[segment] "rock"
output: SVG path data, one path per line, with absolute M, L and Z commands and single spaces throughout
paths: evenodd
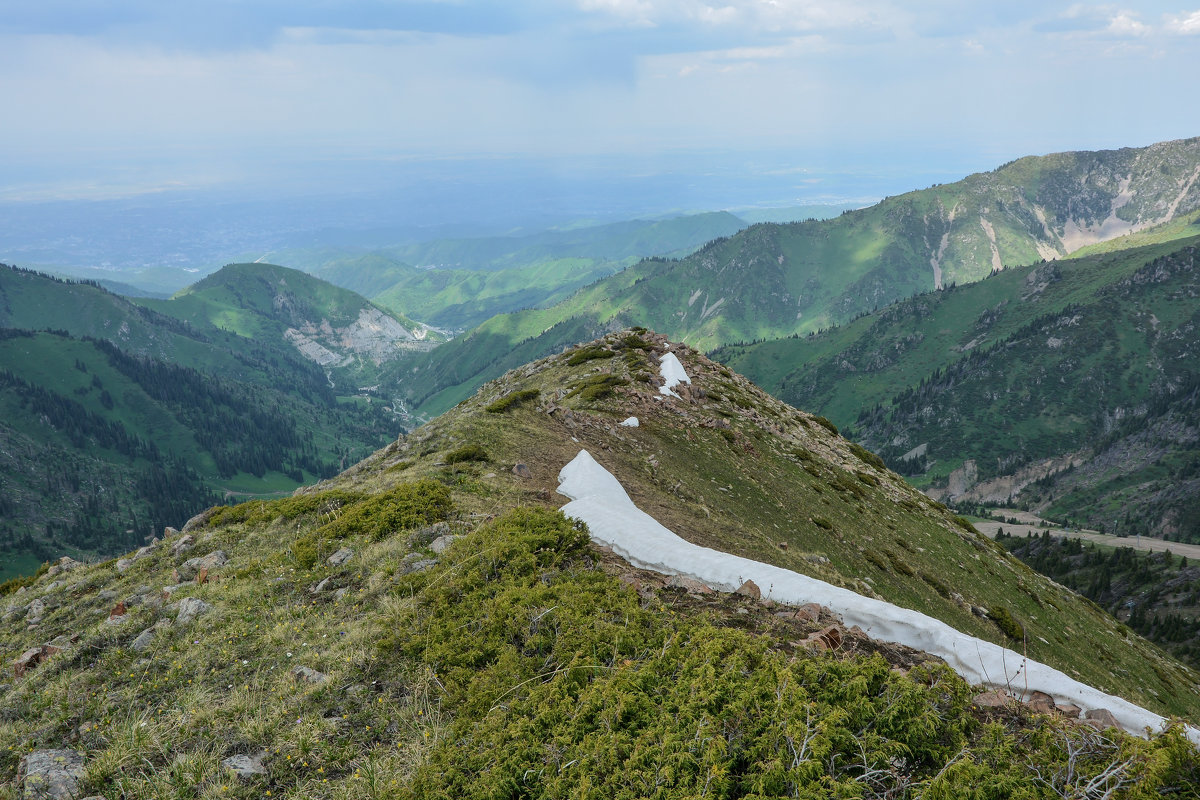
M 444 535 L 439 537 L 429 544 L 429 548 L 436 554 L 442 554 L 453 542 L 462 537 L 455 535 Z
M 990 691 L 976 695 L 973 700 L 973 704 L 982 708 L 1000 708 L 1005 707 L 1012 703 L 1014 699 L 998 688 Z
M 348 588 L 344 587 L 340 588 L 334 592 L 334 598 L 339 601 L 343 599 L 348 592 Z
M 293 676 L 298 680 L 302 680 L 312 684 L 320 684 L 325 682 L 329 679 L 325 674 L 305 666 L 298 666 L 292 669 Z
M 634 416 L 631 416 L 619 423 L 620 426 L 625 427 L 633 427 L 635 428 L 641 426 L 638 418 Z
M 1048 714 L 1054 712 L 1056 707 L 1053 697 L 1046 693 L 1039 691 L 1034 691 L 1025 703 L 1028 708 L 1035 713 Z
M 826 649 L 839 649 L 845 639 L 842 632 L 838 626 L 832 625 L 814 634 L 810 635 L 809 639 L 815 639 L 819 641 L 824 645 Z
M 1120 728 L 1120 724 L 1109 710 L 1104 708 L 1090 709 L 1084 713 L 1084 721 L 1099 730 L 1105 730 L 1109 728 Z
M 309 589 L 310 593 L 314 594 L 318 594 L 325 591 L 332 578 L 330 577 L 326 577 Z
M 444 522 L 439 522 L 419 529 L 412 534 L 409 539 L 409 546 L 413 548 L 418 548 L 427 546 L 434 540 L 442 536 L 450 533 L 450 526 Z
M 268 776 L 268 771 L 262 763 L 267 754 L 264 750 L 252 756 L 244 754 L 232 756 L 221 761 L 221 765 L 234 773 L 243 780 L 250 780 L 258 776 Z
M 133 558 L 121 558 L 116 561 L 116 568 L 119 573 L 124 573 L 131 567 L 134 562 Z
M 525 463 L 516 463 L 512 469 L 513 474 L 522 479 L 528 479 L 533 477 L 532 471 L 530 469 Z
M 972 605 L 971 604 L 970 609 L 971 613 L 978 617 L 985 618 L 988 616 L 988 609 L 980 606 Z
M 175 528 L 167 525 L 164 529 L 163 538 L 170 538 L 179 535 L 180 531 Z
M 35 647 L 27 650 L 20 655 L 13 663 L 14 677 L 18 678 L 22 677 L 30 670 L 37 666 L 42 661 L 42 651 L 40 647 Z
M 67 556 L 62 556 L 54 565 L 50 567 L 46 574 L 49 577 L 65 572 L 70 571 L 82 566 L 82 563 L 75 560 Z
M 51 800 L 73 800 L 80 796 L 80 781 L 85 775 L 83 755 L 73 750 L 58 749 L 34 751 L 23 757 L 18 766 L 17 781 L 22 787 L 24 798 L 47 798 Z
M 816 603 L 808 603 L 801 606 L 795 613 L 795 618 L 812 622 L 816 622 L 820 619 L 822 607 Z
M 156 630 L 152 627 L 141 632 L 130 644 L 130 648 L 136 652 L 143 652 L 148 649 L 153 640 Z
M 202 568 L 210 571 L 216 568 L 227 564 L 229 560 L 226 554 L 221 550 L 216 550 L 204 556 L 190 559 L 184 562 L 178 569 L 180 580 L 185 582 L 193 580 L 199 573 Z
M 188 597 L 181 600 L 179 604 L 179 610 L 176 620 L 176 624 L 181 625 L 187 625 L 197 617 L 208 612 L 212 608 L 211 604 L 197 598 L 192 597 Z
M 186 534 L 206 524 L 213 516 L 219 507 L 215 505 L 203 511 L 189 519 L 183 527 L 182 532 Z
M 327 558 L 327 563 L 332 566 L 339 566 L 345 563 L 354 555 L 354 551 L 350 548 L 343 547 Z
M 1080 716 L 1082 710 L 1079 706 L 1068 703 L 1066 704 L 1060 704 L 1056 706 L 1057 712 L 1069 718 L 1076 719 Z
M 670 588 L 680 588 L 692 594 L 712 594 L 713 590 L 708 586 L 702 582 L 689 576 L 680 575 L 670 576 L 665 585 Z
M 416 556 L 415 560 L 411 554 L 403 560 L 397 572 L 397 576 L 401 576 L 424 571 L 433 567 L 439 563 L 439 559 L 423 559 Z
M 751 580 L 746 580 L 739 588 L 735 590 L 735 594 L 741 595 L 758 601 L 762 596 L 760 588 Z
M 171 545 L 170 552 L 173 558 L 178 556 L 190 549 L 194 546 L 194 537 L 189 534 L 185 534 Z
M 28 624 L 36 624 L 40 623 L 45 614 L 46 605 L 43 599 L 39 598 L 34 600 L 29 604 L 26 616 L 26 620 Z
M 111 620 L 116 618 L 125 616 L 127 613 L 127 607 L 124 601 L 119 601 L 109 613 L 109 619 Z
M 117 597 L 117 593 L 110 589 L 104 589 L 97 593 L 97 598 L 103 601 L 107 601 L 115 599 Z

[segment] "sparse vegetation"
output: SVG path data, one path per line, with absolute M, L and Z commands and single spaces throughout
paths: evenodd
M 520 404 L 537 398 L 541 392 L 537 389 L 526 389 L 512 392 L 497 400 L 485 407 L 485 412 L 496 414 L 503 413 Z
M 446 464 L 456 464 L 466 462 L 485 462 L 490 460 L 488 453 L 481 445 L 472 443 L 461 446 L 446 453 L 444 460 Z
M 568 366 L 577 366 L 591 360 L 602 359 L 611 359 L 617 354 L 616 351 L 597 346 L 589 346 L 580 348 L 570 355 L 567 362 Z

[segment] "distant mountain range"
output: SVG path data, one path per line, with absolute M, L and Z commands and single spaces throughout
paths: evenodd
M 414 406 L 431 416 L 446 410 L 486 380 L 526 360 L 623 325 L 643 324 L 704 350 L 727 344 L 816 332 L 904 298 L 941 287 L 977 281 L 999 269 L 1061 257 L 1086 246 L 1129 238 L 1129 234 L 1167 224 L 1200 208 L 1200 137 L 1145 147 L 1025 158 L 960 181 L 906 194 L 831 219 L 787 224 L 760 224 L 710 243 L 683 259 L 649 259 L 584 288 L 554 306 L 495 317 L 418 364 L 423 379 L 406 389 Z

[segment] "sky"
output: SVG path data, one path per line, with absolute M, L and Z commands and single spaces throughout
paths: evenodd
M 671 175 L 682 186 L 676 204 L 687 206 L 685 175 L 758 176 L 760 191 L 783 200 L 834 200 L 913 180 L 915 189 L 1028 154 L 1116 147 L 1200 135 L 1200 0 L 1117 4 L 949 0 L 443 0 L 206 0 L 200 4 L 150 0 L 0 0 L 0 201 L 117 197 L 151 191 L 269 185 L 315 190 L 335 184 L 380 185 L 419 173 L 424 180 L 467 181 L 477 171 L 537 171 L 563 179 Z M 839 181 L 839 176 L 875 176 L 876 182 Z

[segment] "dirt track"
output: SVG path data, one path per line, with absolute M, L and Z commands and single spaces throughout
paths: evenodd
M 1053 527 L 1049 528 L 1050 536 L 1080 539 L 1114 547 L 1120 546 L 1131 547 L 1138 550 L 1158 552 L 1166 551 L 1192 559 L 1200 560 L 1200 545 L 1171 542 L 1148 537 L 1120 537 L 1107 535 L 1088 530 L 1068 530 Z M 996 513 L 1002 516 L 1022 520 L 1019 524 L 991 521 L 975 522 L 975 528 L 993 539 L 1000 528 L 1008 535 L 1025 536 L 1028 532 L 1038 536 L 1047 529 L 1036 525 L 1042 521 L 1033 514 L 1014 509 L 998 509 Z

